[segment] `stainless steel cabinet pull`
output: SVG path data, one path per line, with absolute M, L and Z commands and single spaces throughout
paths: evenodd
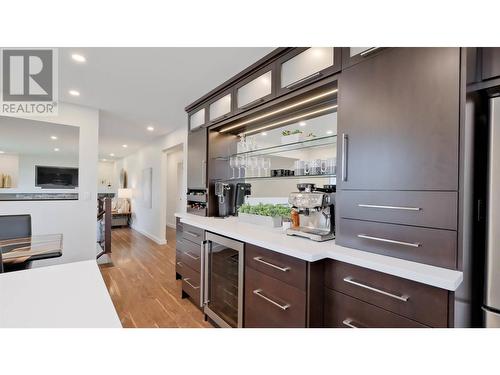
M 242 106 L 239 106 L 240 109 L 244 109 L 252 106 L 258 103 L 266 101 L 265 100 L 265 98 L 260 98 L 255 100 L 254 100 Z
M 205 281 L 205 271 L 204 267 L 205 261 L 205 251 L 206 241 L 202 241 L 200 245 L 200 254 L 201 258 L 200 263 L 201 263 L 200 270 L 201 273 L 200 278 L 200 303 L 199 305 L 202 309 L 205 303 L 204 299 Z
M 398 210 L 415 211 L 421 211 L 422 209 L 423 208 L 415 207 L 396 206 L 382 205 L 362 204 L 358 204 L 358 207 L 367 208 L 386 209 Z
M 347 180 L 347 153 L 348 135 L 344 133 L 342 135 L 342 181 L 346 182 Z
M 283 272 L 286 272 L 290 270 L 291 268 L 287 266 L 285 267 L 281 267 L 263 260 L 261 256 L 257 256 L 257 257 L 252 258 L 256 261 L 266 265 L 275 269 L 277 269 Z
M 190 281 L 189 283 L 190 278 L 186 278 L 182 280 L 184 281 L 190 286 L 194 289 L 199 289 L 200 287 L 201 286 L 197 286 L 193 285 Z
M 200 259 L 200 257 L 191 255 L 189 252 L 185 252 L 184 254 L 188 256 L 190 258 L 194 260 L 196 260 Z
M 392 298 L 396 299 L 400 301 L 406 302 L 409 300 L 409 296 L 405 295 L 399 295 L 387 292 L 370 286 L 359 282 L 355 280 L 350 276 L 343 278 L 343 281 L 350 284 L 379 293 Z
M 262 294 L 262 289 L 257 289 L 253 291 L 254 294 L 265 300 L 269 302 L 275 306 L 283 310 L 287 310 L 290 306 L 289 304 L 282 305 L 279 303 L 273 300 Z
M 358 234 L 357 237 L 360 238 L 376 241 L 389 243 L 401 245 L 411 247 L 417 248 L 421 246 L 421 243 L 413 243 L 388 239 L 370 236 L 363 234 Z
M 185 233 L 196 238 L 200 237 L 200 235 L 189 231 L 184 231 L 184 233 Z
M 321 76 L 322 74 L 321 72 L 317 72 L 308 76 L 297 81 L 286 86 L 285 87 L 286 89 L 290 89 L 297 86 L 314 78 L 317 77 Z
M 205 186 L 205 165 L 206 161 L 204 160 L 202 160 L 201 163 L 201 180 L 202 186 Z
M 359 55 L 364 57 L 376 51 L 382 47 L 373 47 L 360 53 L 361 54 Z
M 342 323 L 346 326 L 350 328 L 361 328 L 359 327 L 354 324 L 353 325 L 354 321 L 351 319 L 344 319 Z

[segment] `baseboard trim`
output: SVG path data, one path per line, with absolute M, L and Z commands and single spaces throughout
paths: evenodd
M 159 245 L 163 245 L 167 244 L 167 241 L 165 239 L 161 239 L 149 233 L 134 226 L 131 228 L 138 232 L 147 237 Z
M 176 229 L 176 225 L 175 223 L 171 224 L 173 223 L 167 223 L 167 227 L 174 229 Z

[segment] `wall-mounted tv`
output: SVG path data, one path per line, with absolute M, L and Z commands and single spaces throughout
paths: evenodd
M 35 177 L 35 186 L 44 189 L 73 189 L 78 187 L 78 168 L 62 167 L 36 166 Z

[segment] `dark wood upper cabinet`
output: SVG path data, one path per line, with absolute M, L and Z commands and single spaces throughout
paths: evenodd
M 500 48 L 482 48 L 482 79 L 485 80 L 493 78 L 500 76 Z
M 342 68 L 344 69 L 348 67 L 367 60 L 376 55 L 387 49 L 383 47 L 342 47 Z
M 208 120 L 208 111 L 206 107 L 207 106 L 203 106 L 195 109 L 188 114 L 188 127 L 189 131 L 194 131 L 200 128 L 201 127 L 207 126 Z
M 264 103 L 274 98 L 276 94 L 276 67 L 275 63 L 271 63 L 247 77 L 235 85 L 234 90 L 235 100 L 235 106 L 234 110 L 235 114 L 239 113 Z
M 208 108 L 208 125 L 224 120 L 229 117 L 233 114 L 234 104 L 234 91 L 231 87 L 229 89 L 216 96 L 215 98 L 208 102 L 207 106 Z
M 188 189 L 206 189 L 207 185 L 207 128 L 200 127 L 196 130 L 188 133 L 187 166 L 187 185 Z
M 341 48 L 327 47 L 312 47 L 310 48 L 296 48 L 294 49 L 277 60 L 277 68 L 278 82 L 277 95 L 282 95 L 321 79 L 337 72 L 341 71 Z
M 458 189 L 459 123 L 459 84 L 460 48 L 391 48 L 363 63 L 345 69 L 339 79 L 338 164 L 338 186 L 342 189 L 383 190 L 435 190 L 454 191 Z

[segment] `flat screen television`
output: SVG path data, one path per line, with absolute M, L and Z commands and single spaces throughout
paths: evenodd
M 35 186 L 44 189 L 73 189 L 78 187 L 78 168 L 62 167 L 36 166 L 35 177 Z

